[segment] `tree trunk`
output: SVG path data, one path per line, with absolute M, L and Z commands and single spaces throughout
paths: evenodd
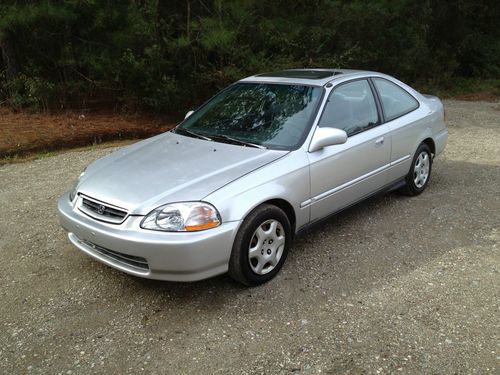
M 19 75 L 20 70 L 19 65 L 17 61 L 15 51 L 11 43 L 8 38 L 8 36 L 4 36 L 0 41 L 0 47 L 2 54 L 3 65 L 5 66 L 6 72 L 6 76 L 7 82 L 15 78 Z
M 191 15 L 191 7 L 190 0 L 187 0 L 187 12 L 186 25 L 186 29 L 187 39 L 190 40 L 190 33 Z

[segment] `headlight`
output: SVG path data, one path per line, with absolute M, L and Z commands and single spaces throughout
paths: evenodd
M 69 198 L 71 202 L 73 202 L 77 192 L 77 188 L 81 178 L 82 178 L 85 173 L 85 168 L 81 173 L 76 181 L 75 181 L 73 186 L 71 190 L 70 191 Z
M 148 214 L 141 222 L 141 228 L 146 229 L 162 231 L 198 231 L 213 228 L 219 226 L 221 222 L 219 214 L 215 207 L 210 204 L 203 202 L 182 202 L 178 203 L 172 203 L 159 207 Z

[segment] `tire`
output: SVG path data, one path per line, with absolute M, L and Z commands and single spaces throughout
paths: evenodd
M 256 286 L 264 283 L 275 277 L 282 267 L 286 259 L 292 240 L 291 226 L 287 215 L 279 208 L 273 205 L 267 204 L 263 204 L 252 211 L 244 220 L 235 238 L 229 263 L 229 268 L 228 273 L 231 278 L 247 286 Z
M 399 190 L 404 194 L 410 196 L 415 196 L 420 194 L 424 191 L 428 184 L 431 176 L 432 166 L 432 154 L 431 150 L 427 144 L 421 143 L 415 153 L 410 170 L 406 178 L 406 185 Z

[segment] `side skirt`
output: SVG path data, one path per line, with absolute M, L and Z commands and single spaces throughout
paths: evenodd
M 369 194 L 354 202 L 320 219 L 318 219 L 303 226 L 296 232 L 295 237 L 301 236 L 305 234 L 313 228 L 322 223 L 330 219 L 343 211 L 348 209 L 367 199 L 377 196 L 383 195 L 390 192 L 397 190 L 406 185 L 405 176 L 389 184 L 374 192 Z

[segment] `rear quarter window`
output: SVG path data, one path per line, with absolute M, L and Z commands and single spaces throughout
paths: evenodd
M 390 121 L 411 112 L 419 107 L 419 103 L 415 98 L 402 88 L 395 84 L 387 80 L 379 78 L 373 78 L 373 81 L 377 89 L 382 105 L 386 121 Z

